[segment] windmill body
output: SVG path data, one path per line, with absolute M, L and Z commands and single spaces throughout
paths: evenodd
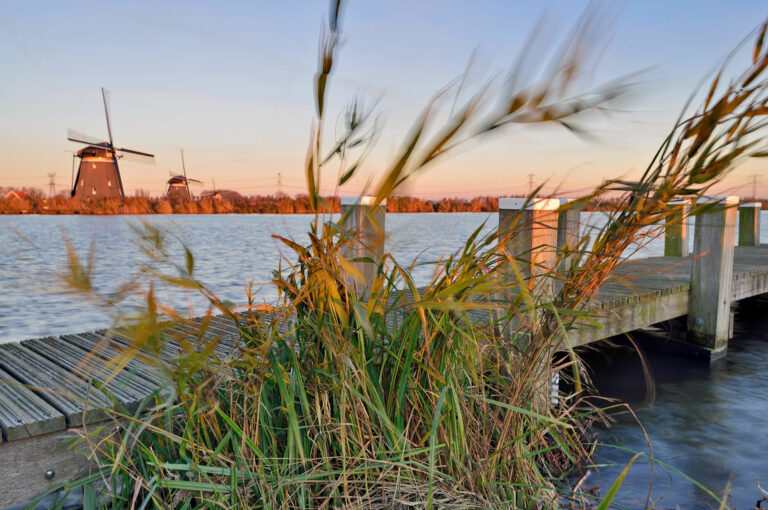
M 124 148 L 115 147 L 113 143 L 106 92 L 102 87 L 102 94 L 109 137 L 109 141 L 100 141 L 96 138 L 69 130 L 68 140 L 86 145 L 86 147 L 78 151 L 76 155 L 80 160 L 77 175 L 72 189 L 71 196 L 83 200 L 110 198 L 124 198 L 125 195 L 118 163 L 119 159 L 128 156 L 140 162 L 154 163 L 154 155 L 147 153 Z
M 169 199 L 190 200 L 191 197 L 186 177 L 180 175 L 173 175 L 167 182 L 168 185 L 166 194 Z
M 124 198 L 124 193 L 117 163 L 117 158 L 111 149 L 97 146 L 89 146 L 77 152 L 77 157 L 81 159 L 72 194 L 73 197 L 84 200 L 106 198 Z
M 200 180 L 188 178 L 186 172 L 183 149 L 181 151 L 181 157 L 183 174 L 175 175 L 171 174 L 170 178 L 167 182 L 166 196 L 170 199 L 181 200 L 191 200 L 192 196 L 189 187 L 189 183 L 201 183 Z

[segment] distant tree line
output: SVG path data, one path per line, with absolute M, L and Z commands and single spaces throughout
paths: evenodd
M 108 199 L 83 201 L 69 197 L 69 192 L 63 192 L 54 197 L 48 197 L 41 190 L 34 188 L 16 190 L 9 188 L 0 188 L 0 214 L 90 214 L 103 215 L 126 214 L 226 214 L 238 213 L 247 214 L 303 214 L 312 212 L 308 196 L 303 194 L 292 197 L 285 195 L 267 195 L 245 196 L 230 190 L 222 190 L 205 194 L 192 200 L 169 199 L 165 197 L 151 197 L 146 192 L 140 191 L 124 200 Z M 425 199 L 409 196 L 396 196 L 387 199 L 387 211 L 392 213 L 467 212 L 497 212 L 498 197 L 482 196 L 469 199 L 460 198 Z M 326 212 L 338 212 L 340 208 L 339 197 L 326 197 Z M 589 210 L 611 209 L 612 202 L 604 200 L 585 209 Z M 743 198 L 742 202 L 754 201 L 762 202 L 764 208 L 768 207 L 768 200 Z
M 124 200 L 108 199 L 84 201 L 69 197 L 67 192 L 63 192 L 54 197 L 48 197 L 40 189 L 28 188 L 18 190 L 0 187 L 0 214 L 208 214 L 224 213 L 279 214 L 299 214 L 312 212 L 308 196 L 268 195 L 245 196 L 234 191 L 224 190 L 208 193 L 193 200 L 170 199 L 166 197 L 152 197 L 142 190 Z M 388 198 L 387 212 L 495 212 L 498 205 L 498 197 L 424 199 L 408 196 Z M 338 212 L 340 208 L 339 197 L 326 197 L 326 212 Z

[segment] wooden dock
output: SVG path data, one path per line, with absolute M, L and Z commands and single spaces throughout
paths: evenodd
M 630 261 L 618 267 L 611 279 L 599 288 L 597 295 L 598 304 L 594 308 L 600 329 L 580 328 L 569 334 L 569 340 L 573 346 L 583 345 L 688 315 L 690 278 L 693 256 L 683 257 L 660 256 Z M 740 246 L 735 247 L 730 303 L 768 293 L 768 245 L 764 244 L 756 247 Z
M 64 444 L 66 430 L 96 425 L 107 420 L 106 413 L 92 406 L 109 408 L 113 405 L 96 386 L 104 385 L 121 406 L 132 412 L 149 396 L 163 389 L 163 379 L 149 364 L 134 358 L 114 378 L 110 360 L 129 344 L 129 340 L 117 334 L 99 331 L 28 340 L 0 345 L 0 474 L 10 474 L 0 486 L 0 508 L 29 499 L 47 488 L 76 476 L 86 465 L 85 458 L 78 453 L 57 448 Z M 599 290 L 592 310 L 600 327 L 579 327 L 569 333 L 569 342 L 576 347 L 687 315 L 692 308 L 691 278 L 702 255 L 694 254 L 686 256 L 662 256 L 624 262 Z M 729 311 L 731 304 L 750 297 L 768 293 L 768 244 L 752 246 L 732 246 L 732 265 L 727 266 L 731 279 L 724 305 Z M 234 323 L 222 317 L 216 317 L 206 332 L 207 340 L 219 339 L 217 354 L 221 357 L 236 355 L 243 341 Z M 179 345 L 171 340 L 162 355 L 169 360 L 181 352 Z M 170 335 L 189 336 L 190 331 L 181 326 L 169 329 Z

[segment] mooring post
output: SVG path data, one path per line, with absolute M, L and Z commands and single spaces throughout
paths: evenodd
M 551 300 L 554 287 L 554 280 L 549 273 L 555 268 L 558 244 L 558 211 L 560 207 L 560 199 L 544 199 L 500 198 L 499 203 L 499 242 L 504 244 L 507 252 L 511 259 L 509 264 L 516 264 L 522 276 L 528 280 L 528 287 L 535 299 L 545 301 Z M 551 359 L 555 347 L 534 350 L 532 354 L 538 357 L 537 365 L 538 369 L 532 372 L 532 406 L 544 415 L 556 399 L 556 375 L 552 371 Z M 522 352 L 528 351 L 533 338 L 529 332 L 518 337 L 518 345 Z
M 761 206 L 760 202 L 751 203 L 741 204 L 739 207 L 739 235 L 738 246 L 760 246 L 760 226 Z
M 689 254 L 689 234 L 688 221 L 690 213 L 690 201 L 686 199 L 674 200 L 668 203 L 669 211 L 665 219 L 665 238 L 664 255 L 674 257 L 687 257 Z
M 368 292 L 374 280 L 378 266 L 381 262 L 384 254 L 385 240 L 386 200 L 376 203 L 375 196 L 343 196 L 340 200 L 342 227 L 354 239 L 345 246 L 341 255 L 351 261 L 360 274 L 358 278 L 353 275 L 347 274 L 347 282 L 353 285 L 359 295 Z
M 552 278 L 538 278 L 554 269 L 556 259 L 558 242 L 558 210 L 560 206 L 560 199 L 547 199 L 499 198 L 499 238 L 505 245 L 508 254 L 513 258 L 523 277 L 527 279 L 536 278 L 529 287 L 534 294 L 547 297 L 551 295 Z
M 580 216 L 582 207 L 573 205 L 568 206 L 574 199 L 560 198 L 560 209 L 558 213 L 557 240 L 557 253 L 561 255 L 567 251 L 572 251 L 576 246 L 580 239 L 580 233 L 581 221 Z M 562 257 L 559 268 L 562 271 L 568 270 L 573 259 L 570 255 Z
M 694 238 L 694 250 L 691 271 L 690 287 L 687 322 L 689 341 L 706 349 L 711 359 L 724 355 L 726 351 L 731 329 L 731 291 L 733 276 L 733 263 L 737 208 L 739 199 L 736 195 L 726 197 L 706 197 L 699 200 L 697 205 L 705 208 L 696 214 Z

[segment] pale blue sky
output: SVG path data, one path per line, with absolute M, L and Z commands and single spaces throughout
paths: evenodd
M 35 185 L 45 189 L 48 172 L 56 172 L 59 186 L 69 186 L 72 151 L 79 147 L 65 139 L 68 126 L 96 136 L 106 136 L 99 87 L 110 89 L 114 139 L 120 145 L 157 154 L 157 167 L 125 163 L 122 172 L 127 193 L 139 187 L 160 194 L 169 170 L 179 169 L 178 148 L 184 147 L 190 176 L 250 194 L 273 192 L 277 173 L 281 171 L 286 192 L 301 192 L 305 151 L 313 111 L 312 78 L 315 71 L 318 36 L 328 4 L 324 1 L 246 2 L 128 2 L 0 1 L 0 186 Z M 605 39 L 609 42 L 592 83 L 648 68 L 631 98 L 620 105 L 624 111 L 589 121 L 600 141 L 588 143 L 556 128 L 513 129 L 432 168 L 409 189 L 412 193 L 442 195 L 504 194 L 527 190 L 527 173 L 571 191 L 587 188 L 603 179 L 637 171 L 646 164 L 692 90 L 768 13 L 766 1 L 609 1 L 601 5 L 611 23 Z M 587 4 L 581 1 L 520 2 L 452 1 L 352 1 L 348 1 L 343 24 L 343 43 L 331 91 L 328 117 L 332 120 L 355 91 L 379 100 L 386 127 L 365 171 L 372 175 L 384 168 L 412 121 L 433 93 L 463 70 L 473 49 L 478 49 L 477 74 L 494 75 L 509 67 L 536 22 L 544 16 L 544 36 L 555 39 L 564 34 Z M 737 193 L 749 174 L 763 171 L 755 162 L 733 174 L 728 183 Z M 362 176 L 348 191 L 356 191 L 364 184 Z M 325 191 L 332 191 L 330 174 Z

